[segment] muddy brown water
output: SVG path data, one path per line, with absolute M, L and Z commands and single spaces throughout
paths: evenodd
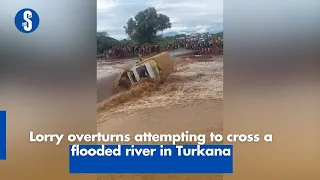
M 115 86 L 115 82 L 118 75 L 119 74 L 114 73 L 104 77 L 99 77 L 97 81 L 97 103 L 100 103 L 107 99 L 115 94 L 116 94 Z M 185 50 L 181 49 L 183 50 L 172 51 L 174 52 L 169 52 L 172 57 L 177 57 L 181 56 L 192 55 L 193 51 Z
M 114 86 L 115 79 L 116 79 L 118 75 L 117 74 L 113 74 L 113 75 L 105 77 L 102 77 L 102 78 L 98 80 L 97 85 L 97 103 L 99 103 L 110 97 L 116 93 Z

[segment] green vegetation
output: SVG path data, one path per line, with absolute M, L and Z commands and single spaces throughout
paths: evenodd
M 157 44 L 162 45 L 175 43 L 176 39 L 174 36 L 164 37 L 158 36 L 154 39 L 154 43 Z
M 102 54 L 105 49 L 108 49 L 112 47 L 112 45 L 118 45 L 119 43 L 119 41 L 115 39 L 108 36 L 107 32 L 103 32 L 105 31 L 101 32 L 97 32 L 97 50 L 98 54 Z
M 134 45 L 139 44 L 139 43 L 133 40 L 127 39 L 120 40 L 120 41 L 109 36 L 107 32 L 101 31 L 103 32 L 97 32 L 97 53 L 100 54 L 101 54 L 105 51 L 103 50 L 109 49 L 113 46 L 124 45 Z M 166 37 L 156 36 L 151 44 L 157 44 L 161 45 L 170 44 L 174 43 L 176 41 L 176 37 L 174 36 Z
M 218 32 L 220 33 L 213 34 L 213 37 L 216 38 L 223 38 L 223 32 Z

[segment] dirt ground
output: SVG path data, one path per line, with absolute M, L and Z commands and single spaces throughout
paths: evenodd
M 162 133 L 180 133 L 186 130 L 193 133 L 205 133 L 207 134 L 211 132 L 222 133 L 223 123 L 223 106 L 222 102 L 223 96 L 223 56 L 209 59 L 198 59 L 202 61 L 187 59 L 181 60 L 173 73 L 168 78 L 165 83 L 158 88 L 149 90 L 147 94 L 143 94 L 135 99 L 128 99 L 125 103 L 121 103 L 110 106 L 104 110 L 100 110 L 98 114 L 98 132 L 105 133 L 123 133 L 134 134 L 143 132 Z M 218 180 L 223 179 L 221 175 L 175 175 L 171 174 L 155 175 L 150 174 L 142 175 L 122 175 L 117 174 L 113 175 L 102 175 L 97 178 L 100 180 L 192 180 Z

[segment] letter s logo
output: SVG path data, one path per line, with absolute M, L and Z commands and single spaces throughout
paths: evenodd
M 22 25 L 25 31 L 31 31 L 32 29 L 32 22 L 31 20 L 32 16 L 32 12 L 28 10 L 24 12 L 23 15 L 23 19 L 27 22 L 22 23 Z
M 21 32 L 26 33 L 30 33 L 34 31 L 38 28 L 40 20 L 38 14 L 33 10 L 29 8 L 24 8 L 26 9 L 22 9 L 16 14 L 15 19 L 15 24 L 17 29 Z

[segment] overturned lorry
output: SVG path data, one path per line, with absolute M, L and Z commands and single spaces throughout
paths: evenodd
M 149 58 L 142 60 L 138 61 L 136 65 L 125 71 L 119 76 L 116 82 L 116 86 L 118 90 L 128 90 L 134 85 L 140 82 L 144 79 L 148 79 L 153 81 L 159 84 L 163 83 L 167 77 L 174 69 L 174 63 L 168 52 L 164 52 Z

